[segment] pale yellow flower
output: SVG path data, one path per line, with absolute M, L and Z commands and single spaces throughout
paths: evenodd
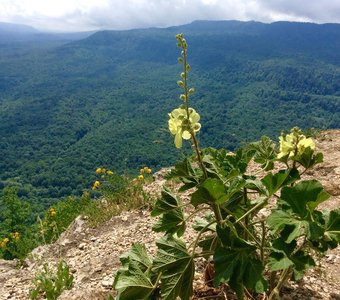
M 286 156 L 291 157 L 297 154 L 301 155 L 305 150 L 305 149 L 309 147 L 312 149 L 310 150 L 315 150 L 315 144 L 311 138 L 306 138 L 306 136 L 293 129 L 292 132 L 284 137 L 283 134 L 279 137 L 280 143 L 280 152 L 277 157 L 281 158 Z
M 189 108 L 189 118 L 186 110 L 181 108 L 177 108 L 172 111 L 169 115 L 169 122 L 168 120 L 169 129 L 172 135 L 176 135 L 174 141 L 177 148 L 182 148 L 182 139 L 189 140 L 192 136 L 194 134 L 200 130 L 201 126 L 199 122 L 200 118 L 199 114 L 192 108 Z
M 143 175 L 139 175 L 138 178 L 138 180 L 143 181 L 144 180 L 144 176 Z
M 314 151 L 315 149 L 315 145 L 314 141 L 310 138 L 306 138 L 304 135 L 298 143 L 297 147 L 298 149 L 298 153 L 301 154 L 305 151 L 305 149 L 309 147 Z
M 113 175 L 113 172 L 109 170 L 107 171 L 107 175 Z

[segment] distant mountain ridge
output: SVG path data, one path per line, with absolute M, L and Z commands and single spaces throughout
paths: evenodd
M 63 41 L 70 41 L 82 39 L 87 37 L 94 33 L 94 31 L 88 32 L 79 32 L 63 33 L 43 32 L 31 26 L 20 24 L 0 22 L 0 44 L 6 44 L 16 42 L 32 42 Z

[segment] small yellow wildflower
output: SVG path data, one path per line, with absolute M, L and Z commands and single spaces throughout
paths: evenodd
M 19 240 L 20 236 L 19 232 L 13 232 L 15 233 L 11 233 L 11 237 L 15 240 Z
M 145 170 L 144 169 L 143 167 L 141 170 L 140 168 L 140 174 L 143 174 Z
M 138 180 L 143 181 L 144 180 L 144 176 L 143 175 L 139 175 L 138 178 Z
M 9 239 L 8 238 L 4 238 L 0 243 L 0 247 L 4 249 L 5 247 L 6 249 L 7 243 L 8 245 Z
M 137 182 L 138 179 L 137 178 L 133 178 L 132 182 L 134 183 Z
M 113 175 L 113 172 L 109 170 L 107 171 L 107 175 Z
M 106 173 L 106 169 L 104 168 L 102 168 L 101 171 L 102 173 Z
M 103 171 L 102 170 L 101 168 L 97 168 L 96 171 L 97 174 L 99 174 Z
M 143 172 L 149 174 L 153 171 L 149 168 L 145 166 L 143 169 Z
M 92 191 L 93 190 L 97 189 L 100 185 L 100 182 L 99 181 L 95 181 L 92 187 Z
M 55 209 L 54 208 L 50 208 L 49 211 L 50 216 L 53 217 L 56 215 Z

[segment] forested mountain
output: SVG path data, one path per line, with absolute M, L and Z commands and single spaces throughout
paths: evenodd
M 189 43 L 188 57 L 192 68 L 190 81 L 197 91 L 191 104 L 201 113 L 202 128 L 200 136 L 202 146 L 224 147 L 232 149 L 241 143 L 257 139 L 264 134 L 276 137 L 281 130 L 297 126 L 304 128 L 340 128 L 340 24 L 318 24 L 279 22 L 270 24 L 254 22 L 222 21 L 197 21 L 187 25 L 162 29 L 150 29 L 123 31 L 101 31 L 82 39 L 69 42 L 59 40 L 56 44 L 42 38 L 38 48 L 36 43 L 0 43 L 0 185 L 18 185 L 20 196 L 44 207 L 65 196 L 72 194 L 81 194 L 83 190 L 90 187 L 95 168 L 101 166 L 109 167 L 118 172 L 133 172 L 146 165 L 154 169 L 172 164 L 181 157 L 180 151 L 176 150 L 167 129 L 167 113 L 180 104 L 177 82 L 182 67 L 176 62 L 179 54 L 174 35 L 183 31 Z

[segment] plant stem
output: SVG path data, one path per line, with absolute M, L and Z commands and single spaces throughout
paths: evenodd
M 291 269 L 290 267 L 283 271 L 277 284 L 270 294 L 268 299 L 271 300 L 273 300 L 280 299 L 279 295 L 280 291 L 287 279 L 290 273 Z
M 212 221 L 202 228 L 200 232 L 198 233 L 197 237 L 193 243 L 192 253 L 195 253 L 195 250 L 197 246 L 199 240 L 201 236 L 208 227 L 216 222 L 215 220 L 213 221 Z M 190 248 L 192 243 L 191 243 L 188 248 Z
M 183 85 L 185 100 L 185 108 L 187 115 L 187 120 L 190 120 L 189 105 L 189 97 L 188 84 L 187 71 L 188 73 L 187 66 L 187 53 L 186 44 L 183 40 L 179 43 L 181 43 L 183 62 L 183 69 L 184 67 L 183 73 L 184 75 L 182 79 L 183 79 Z M 203 163 L 202 157 L 200 151 L 197 138 L 193 130 L 191 128 L 190 133 L 192 138 L 193 146 L 195 150 L 198 162 L 204 176 L 204 179 L 207 179 L 208 177 L 206 169 Z M 218 224 L 221 224 L 223 219 L 221 213 L 219 206 L 215 204 L 211 204 L 212 209 L 213 209 L 216 220 Z
M 239 223 L 241 221 L 250 214 L 257 209 L 262 205 L 266 203 L 268 200 L 268 198 L 264 198 L 266 199 L 256 205 L 248 211 L 245 214 L 235 221 L 235 224 Z
M 266 230 L 264 221 L 261 221 L 262 234 L 262 238 L 261 243 L 260 250 L 261 260 L 263 264 L 264 262 L 264 250 L 265 240 Z

